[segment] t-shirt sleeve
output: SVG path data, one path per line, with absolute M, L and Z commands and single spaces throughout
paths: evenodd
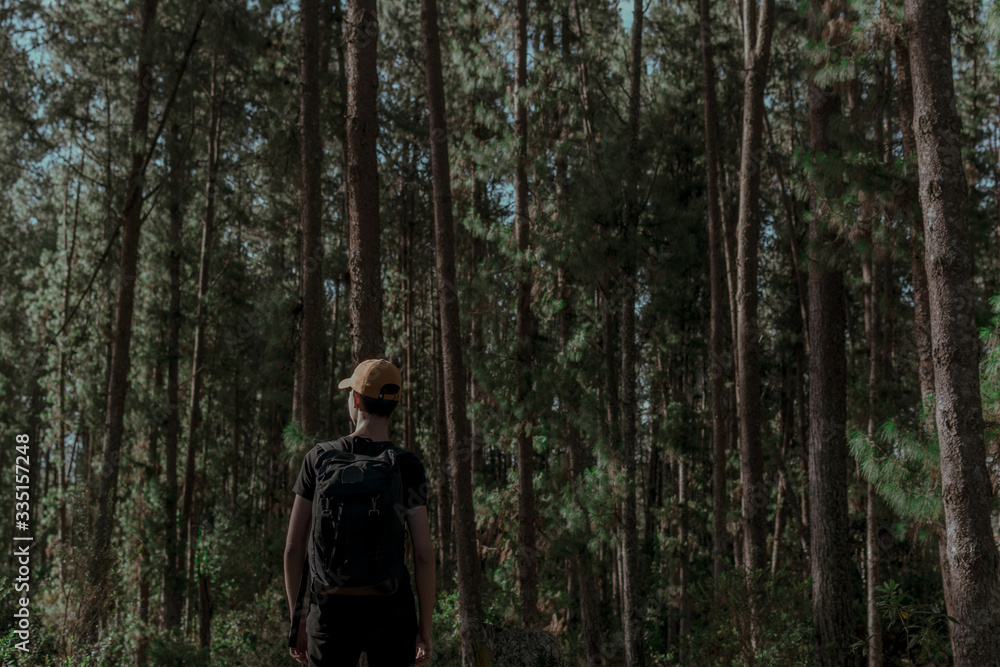
M 297 478 L 291 490 L 298 495 L 302 496 L 311 502 L 313 501 L 315 488 L 315 448 L 312 448 L 304 458 Z
M 410 453 L 400 460 L 400 469 L 404 490 L 403 504 L 407 510 L 428 504 L 428 486 L 425 469 L 421 461 L 415 454 Z

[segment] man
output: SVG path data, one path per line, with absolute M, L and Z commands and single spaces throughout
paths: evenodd
M 311 667 L 355 667 L 362 651 L 366 651 L 369 667 L 399 667 L 428 664 L 431 656 L 431 629 L 435 592 L 435 563 L 427 512 L 427 487 L 424 467 L 416 455 L 392 444 L 388 434 L 388 420 L 399 401 L 402 381 L 400 371 L 388 361 L 374 359 L 360 362 L 351 377 L 342 381 L 338 387 L 350 389 L 348 408 L 354 432 L 337 442 L 337 448 L 355 454 L 376 456 L 391 449 L 402 483 L 402 501 L 396 511 L 403 516 L 412 542 L 419 615 L 418 623 L 408 571 L 404 563 L 396 591 L 390 595 L 344 594 L 341 588 L 337 594 L 315 594 L 309 589 L 298 627 L 296 645 L 288 650 L 294 659 Z M 284 556 L 285 589 L 291 618 L 295 624 L 295 607 L 312 528 L 317 459 L 325 450 L 318 444 L 306 456 L 293 489 L 296 495 L 292 509 Z

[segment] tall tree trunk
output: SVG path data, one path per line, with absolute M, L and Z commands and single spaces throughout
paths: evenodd
M 240 446 L 240 404 L 239 399 L 241 391 L 239 384 L 239 366 L 234 366 L 232 391 L 233 397 L 233 411 L 231 425 L 231 443 L 232 459 L 230 465 L 229 477 L 231 484 L 229 491 L 229 505 L 231 517 L 238 516 L 239 478 L 241 471 L 241 460 L 243 452 Z
M 621 442 L 620 414 L 621 408 L 620 400 L 619 370 L 621 358 L 618 353 L 617 338 L 619 317 L 613 305 L 618 299 L 618 290 L 614 281 L 606 279 L 604 288 L 599 300 L 602 330 L 602 347 L 604 382 L 604 401 L 607 407 L 606 419 L 603 420 L 606 425 L 607 441 L 611 449 L 608 453 L 612 461 L 617 462 L 617 453 L 614 449 L 615 443 Z M 612 600 L 617 604 L 621 601 L 618 572 L 618 548 L 613 549 L 614 563 L 612 570 Z M 620 613 L 613 615 L 616 620 L 623 620 L 624 616 Z
M 66 549 L 69 541 L 69 527 L 66 501 L 69 485 L 69 472 L 67 468 L 65 447 L 66 435 L 66 393 L 65 388 L 66 364 L 64 344 L 60 338 L 58 356 L 58 408 L 59 412 L 58 433 L 58 456 L 57 479 L 59 490 L 59 499 L 57 511 L 57 537 L 61 549 Z M 64 283 L 61 328 L 65 329 L 68 319 L 72 280 L 73 265 L 76 247 L 82 180 L 78 178 L 76 190 L 72 228 L 66 258 L 66 271 Z M 65 583 L 66 566 L 64 560 L 59 566 L 59 580 L 61 586 Z M 82 173 L 85 162 L 85 156 L 81 161 L 80 169 Z M 66 235 L 64 230 L 62 246 L 66 247 Z
M 327 406 L 326 429 L 330 432 L 337 431 L 337 421 L 338 415 L 335 407 L 338 394 L 337 385 L 341 379 L 337 372 L 339 355 L 339 329 L 341 324 L 340 289 L 340 277 L 336 275 L 333 279 L 334 289 L 334 294 L 333 298 L 328 383 L 327 394 Z M 404 381 L 404 392 L 408 383 Z
M 136 511 L 137 529 L 133 535 L 133 549 L 139 548 L 141 552 L 138 560 L 135 565 L 137 573 L 137 609 L 139 620 L 136 636 L 135 667 L 142 667 L 148 663 L 148 650 L 150 643 L 149 610 L 150 594 L 150 573 L 152 569 L 150 549 L 141 547 L 151 543 L 152 532 L 150 529 L 153 524 L 144 491 L 153 487 L 158 473 L 158 444 L 160 421 L 154 417 L 147 421 L 146 436 L 147 440 L 146 463 L 141 472 L 141 483 L 132 485 L 136 490 Z M 163 387 L 162 367 L 158 361 L 153 368 L 153 394 L 158 397 Z M 163 342 L 161 337 L 157 345 L 162 346 Z
M 211 621 L 213 614 L 213 607 L 210 595 L 209 587 L 210 577 L 205 573 L 201 571 L 198 575 L 199 619 L 199 646 L 204 649 L 210 648 L 211 644 Z
M 320 87 L 319 61 L 321 36 L 319 22 L 319 0 L 303 0 L 300 4 L 300 119 L 299 128 L 301 171 L 301 215 L 302 245 L 301 250 L 302 304 L 300 339 L 300 397 L 302 428 L 306 434 L 315 435 L 320 429 L 321 386 L 324 324 L 323 320 L 324 294 L 322 273 L 323 255 L 321 223 L 322 207 L 321 179 L 322 159 L 322 140 L 319 121 Z
M 151 569 L 150 549 L 142 548 L 139 562 L 138 603 L 139 627 L 136 639 L 135 667 L 144 667 L 148 662 L 148 649 L 150 644 L 149 617 L 149 606 L 150 590 L 148 573 Z M 139 513 L 141 517 L 142 525 L 138 537 L 144 541 L 149 534 L 147 529 L 149 518 L 144 495 L 139 492 Z
M 481 175 L 482 170 L 473 168 L 474 172 L 473 194 L 472 192 L 473 207 L 482 225 L 488 224 L 489 216 L 486 184 Z M 485 440 L 481 428 L 477 431 L 474 421 L 471 426 L 472 452 L 470 471 L 474 487 L 476 478 L 484 473 Z M 471 327 L 471 340 L 470 353 L 480 359 L 485 348 L 483 332 L 487 330 L 483 319 L 473 316 Z M 485 258 L 489 256 L 487 242 L 479 236 L 473 236 L 473 265 L 470 269 L 470 280 L 474 280 Z M 470 401 L 474 405 L 483 401 L 485 391 L 472 372 L 471 374 Z M 476 306 L 481 311 L 486 309 L 487 290 L 479 289 L 476 296 Z M 482 125 L 477 123 L 473 130 L 474 134 L 480 139 L 484 134 Z
M 517 147 L 515 178 L 515 227 L 518 262 L 516 325 L 517 337 L 517 405 L 527 406 L 531 392 L 532 323 L 531 300 L 531 268 L 525 257 L 530 248 L 530 232 L 531 228 L 527 172 L 527 142 L 528 128 L 527 105 L 524 96 L 527 86 L 527 0 L 516 0 L 515 68 L 516 72 L 514 92 L 516 101 L 515 132 Z M 519 425 L 517 438 L 518 494 L 518 561 L 522 625 L 532 627 L 538 624 L 538 570 L 535 531 L 536 511 L 533 485 L 534 469 L 534 454 L 530 413 Z
M 591 560 L 588 555 L 579 553 L 570 558 L 575 576 L 574 584 L 579 595 L 581 631 L 580 641 L 583 645 L 587 664 L 591 666 L 600 666 L 605 663 L 601 651 L 601 630 L 599 622 L 598 599 Z M 583 439 L 573 419 L 577 402 L 570 396 L 560 396 L 559 404 L 563 408 L 566 447 L 569 452 L 569 471 L 574 488 L 580 484 L 587 466 L 587 457 Z M 561 292 L 565 306 L 559 313 L 560 346 L 564 351 L 569 343 L 574 314 L 573 295 L 565 269 L 560 267 L 558 276 Z M 590 531 L 590 518 L 586 506 L 582 506 L 583 519 L 581 539 L 589 540 Z M 564 179 L 565 172 L 557 166 L 557 196 L 565 197 Z
M 866 484 L 866 525 L 865 556 L 868 657 L 868 667 L 881 667 L 883 650 L 881 615 L 876 587 L 881 585 L 879 541 L 879 526 L 880 504 L 874 485 L 869 480 Z M 863 274 L 868 292 L 865 299 L 867 327 L 866 336 L 869 347 L 868 372 L 868 417 L 867 432 L 869 440 L 874 441 L 880 417 L 877 405 L 881 398 L 881 382 L 880 365 L 882 326 L 879 304 L 879 294 L 883 277 L 880 270 L 880 263 L 870 255 L 863 260 Z
M 416 448 L 416 436 L 415 431 L 416 409 L 413 387 L 415 374 L 414 349 L 414 300 L 413 261 L 414 211 L 412 191 L 411 192 L 406 219 L 406 232 L 404 244 L 405 252 L 405 261 L 404 265 L 406 290 L 404 306 L 405 323 L 404 364 L 405 369 L 404 384 L 405 411 L 404 416 L 404 439 L 407 447 Z
M 884 383 L 889 376 L 886 360 L 892 340 L 888 337 L 891 330 L 886 315 L 889 304 L 887 290 L 891 289 L 891 265 L 888 248 L 881 236 L 877 221 L 881 213 L 870 192 L 862 189 L 859 193 L 859 213 L 870 252 L 862 258 L 862 276 L 865 289 L 864 299 L 866 328 L 865 335 L 868 345 L 868 415 L 867 436 L 874 443 L 885 410 L 882 406 L 885 388 Z M 883 509 L 875 485 L 870 481 L 866 481 L 866 539 L 865 558 L 868 655 L 868 667 L 881 667 L 883 663 L 882 612 L 878 604 L 877 588 L 881 583 L 881 563 L 880 526 Z M 885 155 L 885 135 L 881 112 L 874 121 L 875 152 Z M 882 73 L 877 73 L 875 81 L 879 90 L 890 83 L 882 79 Z M 858 129 L 852 121 L 852 129 L 857 133 Z
M 97 639 L 99 627 L 105 618 L 109 596 L 108 573 L 112 564 L 111 541 L 115 518 L 117 482 L 120 463 L 125 404 L 130 366 L 130 348 L 141 224 L 142 190 L 151 92 L 148 84 L 153 80 L 152 56 L 153 48 L 152 33 L 158 0 L 142 0 L 140 12 L 140 38 L 134 98 L 135 102 L 131 131 L 131 160 L 126 181 L 126 199 L 121 222 L 123 230 L 106 407 L 101 471 L 98 495 L 98 511 L 91 551 L 87 566 L 87 578 L 91 584 L 90 593 L 83 602 L 80 618 L 80 641 L 90 643 Z
M 584 553 L 577 553 L 571 559 L 574 578 L 574 589 L 578 592 L 580 608 L 580 641 L 583 645 L 586 664 L 592 667 L 604 667 L 604 657 L 601 651 L 601 633 L 599 609 L 599 597 L 590 557 Z M 576 488 L 580 484 L 587 466 L 588 457 L 583 440 L 574 420 L 576 400 L 570 396 L 560 396 L 559 403 L 563 410 L 566 445 L 569 455 L 569 465 L 572 482 Z M 564 267 L 558 267 L 558 280 L 564 307 L 559 313 L 560 348 L 565 351 L 569 344 L 574 320 L 574 293 L 571 273 Z M 564 154 L 558 152 L 555 162 L 555 182 L 557 202 L 557 215 L 562 218 L 569 214 L 567 180 L 568 160 Z M 561 24 L 561 55 L 564 60 L 570 57 L 570 44 L 575 35 L 570 24 L 569 6 L 563 8 Z M 587 539 L 591 532 L 589 512 L 583 506 L 584 518 L 582 526 L 582 538 Z M 561 129 L 560 138 L 566 140 L 569 131 L 565 124 L 565 110 L 562 106 L 559 111 Z M 481 187 L 480 197 L 485 211 L 485 183 L 477 180 L 477 187 Z M 570 365 L 575 368 L 577 364 L 571 360 Z
M 174 125 L 167 137 L 170 171 L 167 177 L 170 223 L 168 261 L 170 277 L 170 300 L 167 312 L 167 412 L 166 438 L 163 447 L 165 461 L 164 474 L 166 480 L 163 493 L 164 523 L 163 595 L 162 622 L 164 630 L 171 631 L 181 623 L 181 578 L 178 573 L 177 526 L 177 446 L 180 430 L 178 363 L 180 358 L 181 280 L 181 231 L 184 221 L 181 193 L 184 177 L 183 159 L 180 148 L 181 143 L 180 126 Z
M 787 455 L 793 422 L 793 410 L 788 367 L 782 362 L 781 371 L 780 406 L 779 411 L 780 433 L 780 447 L 777 492 L 777 497 L 775 509 L 774 530 L 772 544 L 770 572 L 772 577 L 776 574 L 779 568 L 781 541 L 784 528 L 785 515 L 786 493 L 791 484 L 785 473 L 783 462 Z
M 643 0 L 634 0 L 630 68 L 630 83 L 628 125 L 629 172 L 626 176 L 626 210 L 622 228 L 622 252 L 623 256 L 621 286 L 621 442 L 622 472 L 625 483 L 622 489 L 621 516 L 623 619 L 626 663 L 640 667 L 645 664 L 641 603 L 636 501 L 636 443 L 637 439 L 635 399 L 636 363 L 635 314 L 636 286 L 636 259 L 638 254 L 634 249 L 639 220 L 641 196 L 639 192 L 640 181 L 639 134 L 642 60 Z
M 810 511 L 809 504 L 810 492 L 808 487 L 809 481 L 809 444 L 807 411 L 808 403 L 805 392 L 806 381 L 805 374 L 807 366 L 805 355 L 804 344 L 800 342 L 795 348 L 796 362 L 796 403 L 797 413 L 796 436 L 801 449 L 800 460 L 803 470 L 801 503 L 797 511 L 798 522 L 804 527 L 803 538 L 806 544 L 805 554 L 811 572 L 810 531 L 809 527 Z
M 453 520 L 454 505 L 449 473 L 450 465 L 450 452 L 445 403 L 442 392 L 434 392 L 434 406 L 435 434 L 437 441 L 437 459 L 439 474 L 438 486 L 436 493 L 438 504 L 438 513 L 439 569 L 445 571 L 450 567 L 453 554 Z M 440 335 L 440 317 L 435 317 L 432 326 L 432 362 L 434 366 L 433 380 L 436 387 L 442 387 L 444 374 Z M 432 300 L 434 309 L 438 309 L 436 293 Z
M 924 230 L 922 213 L 919 204 L 919 190 L 916 169 L 916 142 L 913 125 L 913 103 L 908 44 L 901 38 L 896 38 L 894 45 L 897 56 L 897 96 L 903 154 L 908 168 L 904 187 L 900 194 L 910 221 L 909 248 L 910 252 L 914 309 L 913 314 L 913 330 L 918 359 L 918 380 L 920 389 L 922 420 L 924 432 L 927 437 L 934 437 L 936 433 L 935 411 L 933 405 L 935 386 L 932 350 L 929 297 L 924 252 Z M 944 526 L 937 526 L 939 545 L 938 552 L 946 610 L 951 616 L 950 605 L 952 597 L 949 590 L 950 581 L 948 561 L 947 532 Z
M 455 505 L 454 515 L 461 630 L 462 661 L 463 667 L 472 667 L 474 660 L 474 637 L 478 636 L 483 618 L 480 587 L 480 564 L 477 546 L 472 484 L 468 469 L 471 452 L 470 433 L 466 412 L 465 371 L 461 352 L 462 341 L 456 280 L 451 183 L 440 47 L 437 25 L 437 8 L 435 0 L 422 0 L 422 17 L 425 72 L 428 97 L 434 203 L 436 265 L 438 283 L 446 415 L 449 439 L 451 480 Z
M 812 215 L 809 226 L 810 255 L 808 272 L 810 349 L 809 360 L 809 456 L 808 460 L 811 564 L 813 598 L 814 644 L 817 665 L 822 667 L 855 665 L 851 647 L 854 625 L 852 613 L 847 492 L 845 313 L 842 270 L 834 264 L 837 239 L 825 223 L 830 211 L 821 203 L 830 193 L 813 190 L 811 203 Z M 840 98 L 833 89 L 819 87 L 813 79 L 815 69 L 810 72 L 809 93 L 809 118 L 810 150 L 818 156 L 834 149 L 827 135 L 831 118 L 839 112 Z M 813 39 L 821 40 L 827 21 L 834 22 L 837 11 L 824 16 L 820 0 L 814 0 L 809 31 Z
M 681 665 L 687 661 L 688 655 L 686 638 L 689 632 L 691 614 L 690 583 L 690 560 L 688 544 L 689 540 L 689 530 L 688 521 L 689 515 L 686 473 L 688 468 L 682 455 L 677 457 L 678 502 L 679 511 L 678 532 L 680 552 L 679 557 L 680 561 L 678 569 L 679 575 L 680 612 L 679 617 L 679 661 Z
M 183 211 L 181 193 L 184 177 L 183 157 L 180 150 L 181 143 L 180 128 L 175 123 L 167 138 L 169 165 L 168 181 L 169 203 L 169 293 L 167 351 L 167 405 L 166 410 L 164 514 L 164 555 L 162 575 L 162 627 L 170 632 L 180 624 L 182 585 L 179 573 L 177 509 L 178 492 L 177 457 L 179 434 L 179 335 L 181 315 L 180 298 L 180 272 L 181 268 Z
M 380 241 L 379 184 L 376 146 L 378 126 L 376 97 L 378 84 L 377 59 L 378 24 L 376 0 L 349 0 L 346 26 L 347 56 L 347 184 L 349 219 L 350 316 L 352 327 L 352 362 L 354 366 L 366 359 L 383 357 L 384 349 L 382 318 L 383 300 L 381 278 Z
M 758 249 L 760 230 L 759 203 L 763 113 L 763 103 L 774 23 L 774 0 L 762 0 L 758 9 L 757 0 L 743 0 L 744 30 L 744 65 L 745 69 L 739 205 L 737 227 L 737 387 L 740 422 L 740 455 L 744 533 L 744 567 L 752 572 L 767 568 L 766 527 L 767 490 L 764 485 L 761 428 L 760 374 L 758 356 Z
M 927 273 L 934 362 L 936 417 L 940 450 L 943 499 L 947 532 L 949 612 L 958 621 L 950 625 L 955 666 L 1000 664 L 1000 559 L 992 533 L 989 503 L 992 492 L 985 461 L 984 428 L 979 380 L 977 333 L 973 317 L 975 304 L 967 214 L 968 195 L 959 144 L 960 121 L 956 111 L 951 60 L 951 28 L 947 5 L 923 0 L 905 0 L 904 7 L 906 30 L 909 37 L 914 109 L 914 129 L 920 186 L 920 199 L 925 225 L 925 269 Z
M 909 48 L 905 40 L 899 37 L 895 40 L 898 108 L 902 146 L 904 158 L 909 166 L 900 196 L 910 222 L 910 249 L 914 308 L 913 317 L 914 338 L 918 359 L 918 376 L 924 419 L 924 428 L 927 433 L 932 433 L 936 430 L 932 401 L 935 389 L 927 276 L 924 264 L 924 230 L 922 213 L 919 204 L 919 190 L 916 169 L 916 142 L 913 125 L 913 95 L 910 68 Z
M 195 586 L 196 582 L 192 579 L 197 524 L 192 515 L 197 478 L 196 469 L 197 444 L 201 439 L 201 394 L 207 357 L 205 349 L 205 335 L 207 306 L 205 302 L 210 285 L 210 255 L 215 223 L 215 199 L 221 126 L 221 106 L 224 87 L 217 80 L 217 56 L 213 56 L 209 108 L 209 132 L 205 211 L 203 221 L 199 269 L 199 284 L 195 323 L 194 344 L 192 359 L 191 388 L 187 432 L 187 446 L 178 554 L 182 558 L 187 554 L 186 570 L 188 574 L 184 587 L 186 603 L 185 634 L 189 633 L 194 622 L 193 613 L 197 603 Z M 224 82 L 225 71 L 223 67 L 222 78 Z
M 726 559 L 725 553 L 727 541 L 726 517 L 728 506 L 726 491 L 726 428 L 724 410 L 725 385 L 728 366 L 724 358 L 724 341 L 726 329 L 725 280 L 722 252 L 722 230 L 717 167 L 719 159 L 718 118 L 715 85 L 716 80 L 711 33 L 710 0 L 699 0 L 705 135 L 706 192 L 710 286 L 710 380 L 712 435 L 713 502 L 712 550 L 714 579 L 718 582 Z

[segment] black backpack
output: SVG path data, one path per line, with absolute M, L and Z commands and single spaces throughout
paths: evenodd
M 389 446 L 376 455 L 366 455 L 355 451 L 355 444 L 371 443 L 365 438 L 352 439 L 348 436 L 336 441 L 317 444 L 321 451 L 315 463 L 316 481 L 312 509 L 312 529 L 308 545 L 308 553 L 293 615 L 289 641 L 290 648 L 296 645 L 298 627 L 309 575 L 309 587 L 315 595 L 390 595 L 396 592 L 404 570 L 405 533 L 402 482 L 395 447 Z

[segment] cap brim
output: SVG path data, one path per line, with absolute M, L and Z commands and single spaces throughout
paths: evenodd
M 348 378 L 343 380 L 338 384 L 338 388 L 342 389 L 351 387 L 352 379 L 354 378 Z

